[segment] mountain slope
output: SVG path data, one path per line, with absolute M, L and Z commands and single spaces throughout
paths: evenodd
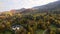
M 15 14 L 18 13 L 19 13 L 23 14 L 21 13 L 26 14 L 33 14 L 46 12 L 54 13 L 58 13 L 56 14 L 60 13 L 60 1 L 55 1 L 57 2 L 53 2 L 42 6 L 38 6 L 27 9 L 24 8 L 20 9 L 13 10 L 9 11 Z
M 34 7 L 35 8 L 42 9 L 45 10 L 43 9 L 47 10 L 51 10 L 58 9 L 59 8 L 60 10 L 60 1 L 55 1 L 57 2 L 53 2 L 46 5 Z

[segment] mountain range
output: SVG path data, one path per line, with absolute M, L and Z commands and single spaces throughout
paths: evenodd
M 33 7 L 28 9 L 23 8 L 21 9 L 10 10 L 10 12 L 17 13 L 32 13 L 30 14 L 34 13 L 38 13 L 47 12 L 56 13 L 60 13 L 60 1 L 56 1 L 56 2 L 49 3 L 45 5 Z
M 56 1 L 56 2 L 49 3 L 45 5 L 33 7 L 29 9 L 31 10 L 27 11 L 26 10 L 28 9 L 22 9 L 23 11 L 21 12 L 25 13 L 23 12 L 27 13 L 25 12 L 30 13 L 30 11 L 37 12 L 37 13 L 42 12 L 47 12 L 56 13 L 60 13 L 60 1 Z M 33 9 L 34 9 L 34 10 L 33 11 Z
M 48 10 L 52 10 L 60 8 L 60 1 L 55 1 L 57 2 L 53 2 L 42 6 L 32 7 L 34 8 L 43 9 Z

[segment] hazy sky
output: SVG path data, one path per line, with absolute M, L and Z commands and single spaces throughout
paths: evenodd
M 30 8 L 36 6 L 40 6 L 51 2 L 58 1 L 56 0 L 0 0 L 0 11 L 4 11 L 14 9 L 20 9 L 24 7 L 25 8 Z

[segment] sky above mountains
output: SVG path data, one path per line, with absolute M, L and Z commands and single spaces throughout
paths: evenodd
M 26 8 L 30 8 L 35 6 L 39 6 L 47 4 L 51 2 L 58 1 L 56 0 L 0 0 L 0 11 L 5 11 L 13 9 L 17 9 Z

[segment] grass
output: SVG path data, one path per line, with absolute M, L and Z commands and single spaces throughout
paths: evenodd
M 36 31 L 36 34 L 43 34 L 44 30 L 40 30 L 40 29 Z M 51 29 L 54 30 L 56 30 L 57 27 L 53 25 L 51 25 Z
M 44 30 L 40 30 L 40 29 L 36 31 L 36 34 L 43 34 Z
M 2 31 L 0 34 L 3 34 Z
M 54 30 L 56 30 L 57 27 L 55 25 L 51 25 L 51 29 Z
M 5 34 L 12 34 L 12 32 L 6 31 Z
M 7 31 L 0 32 L 0 34 L 12 34 L 12 32 L 10 31 L 5 30 Z
M 36 32 L 36 34 L 43 34 L 44 30 L 40 29 L 39 28 Z M 12 32 L 8 30 L 4 31 L 6 32 L 1 32 L 0 34 L 12 34 Z M 54 30 L 56 30 L 57 27 L 55 25 L 51 25 L 51 29 Z

